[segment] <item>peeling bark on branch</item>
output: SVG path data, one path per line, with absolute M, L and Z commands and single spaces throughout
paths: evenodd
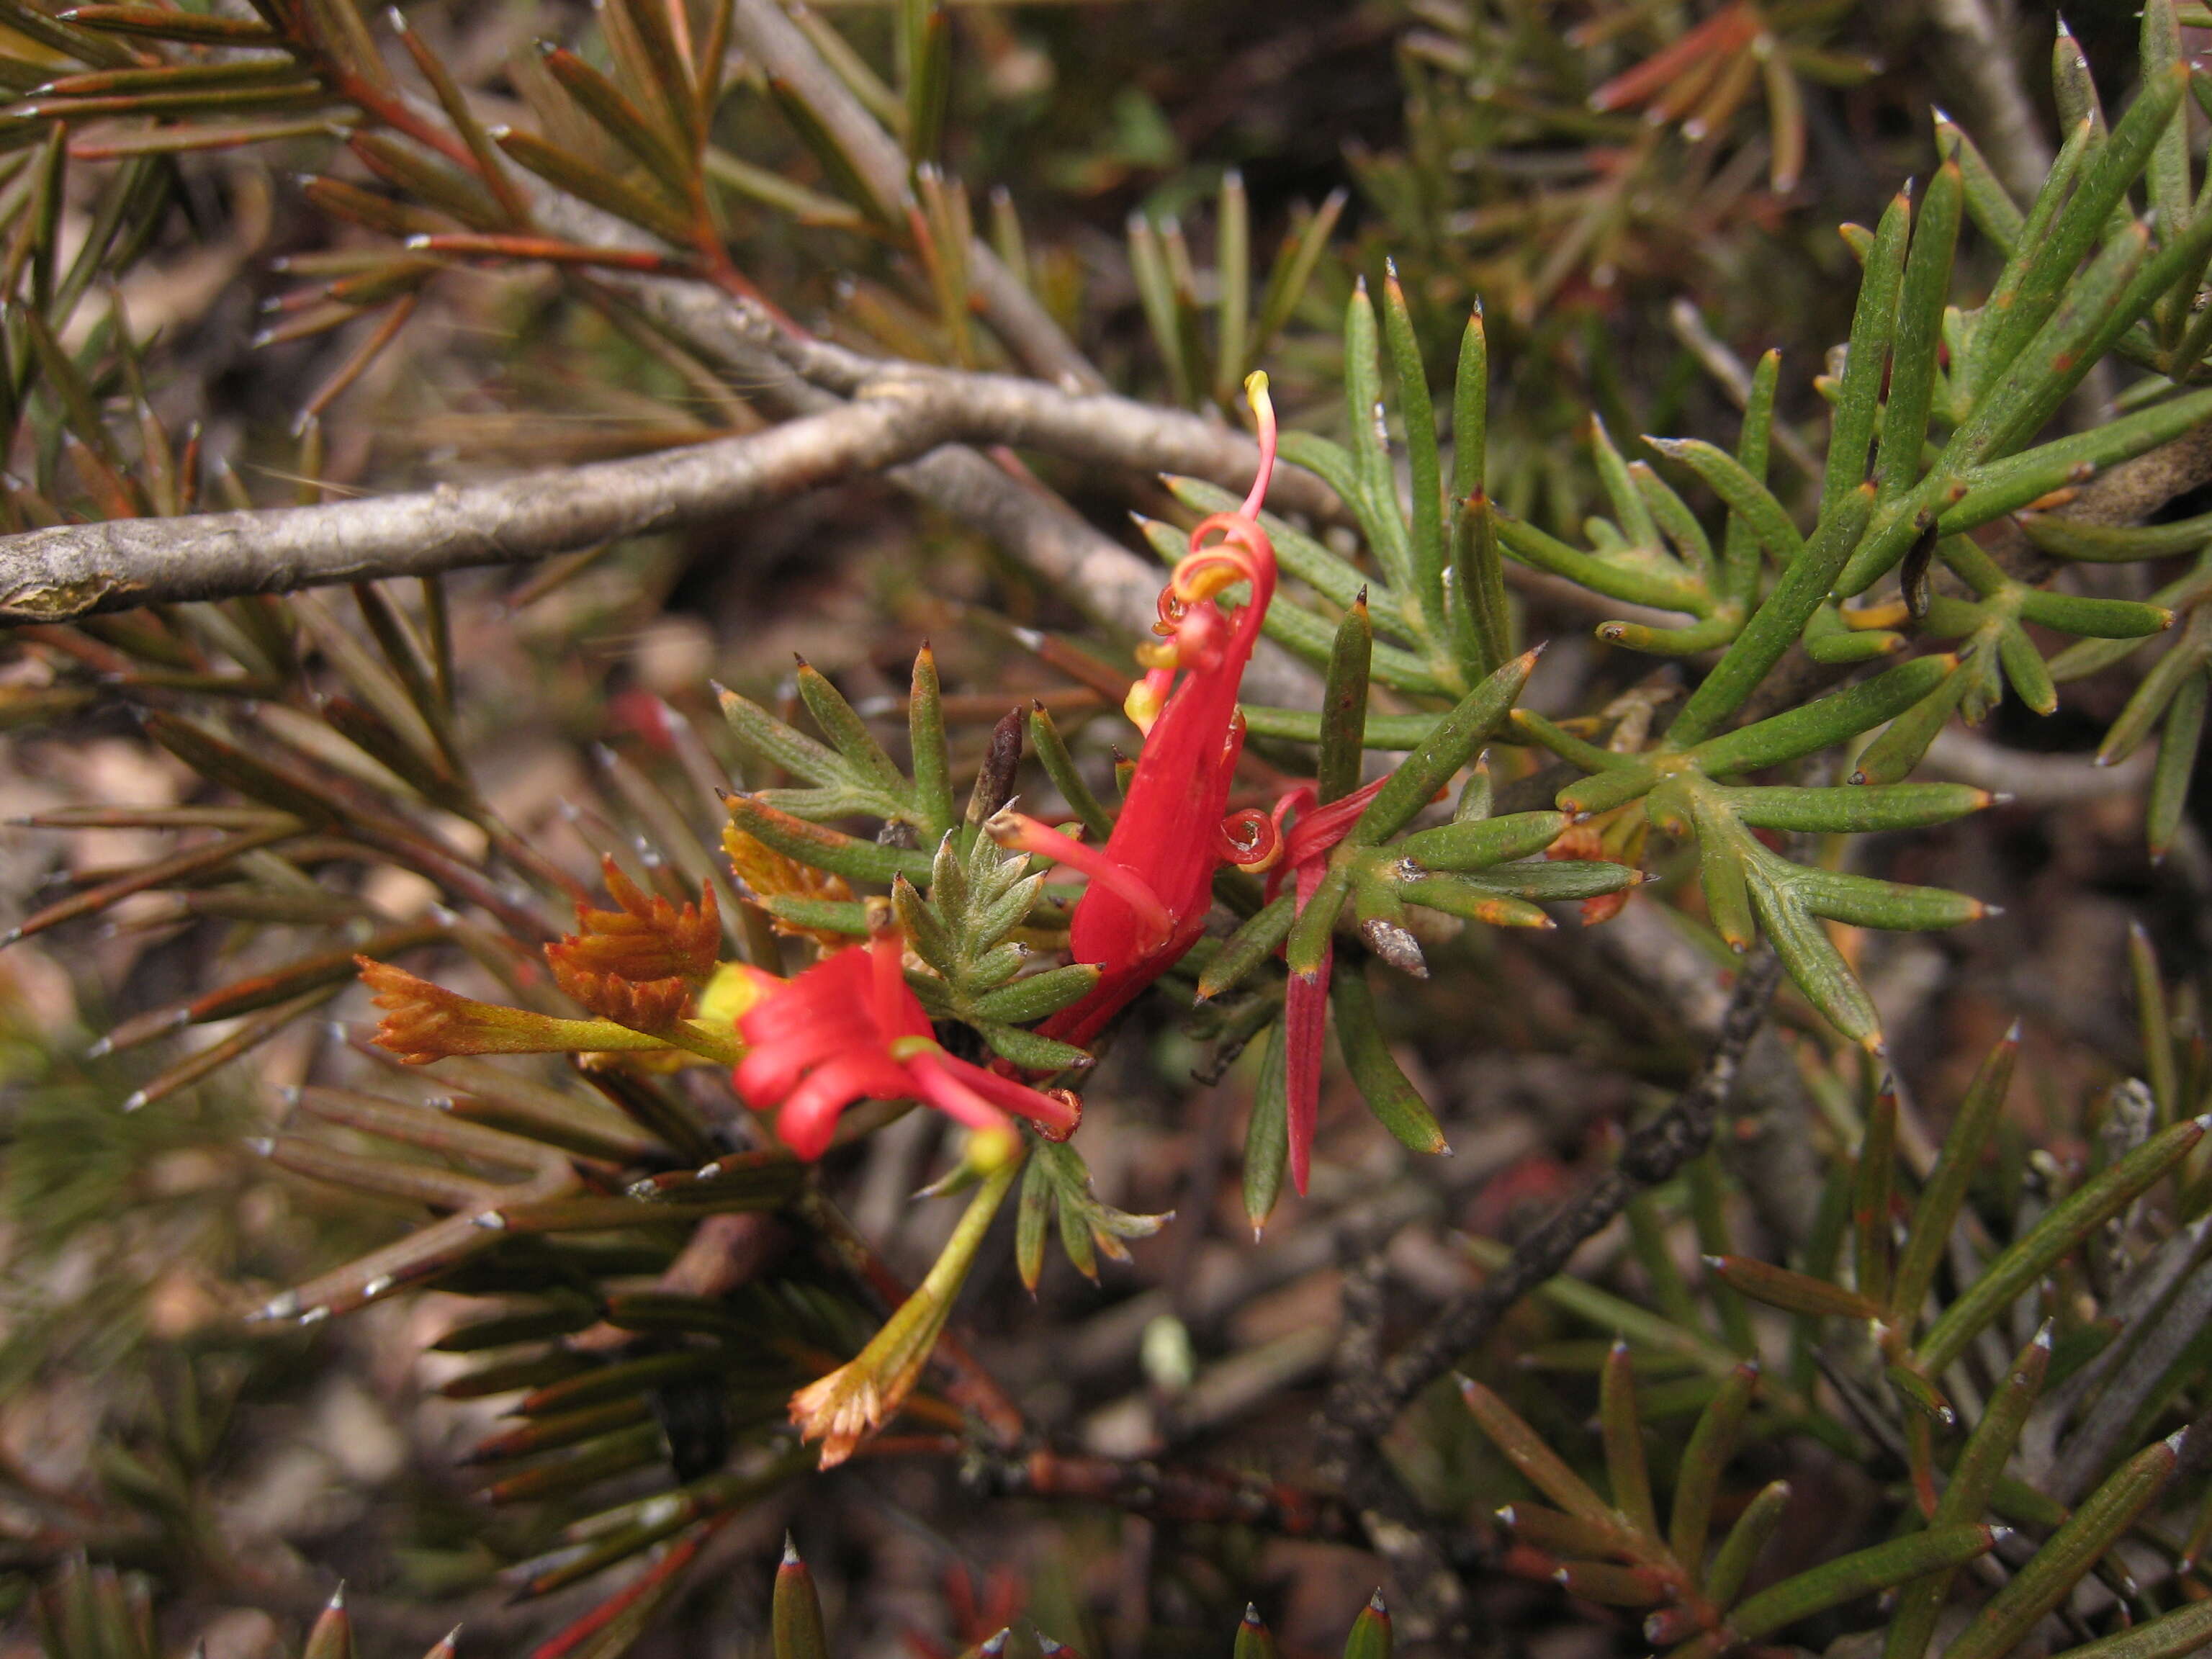
M 1198 416 L 1104 395 L 1072 394 L 1021 378 L 901 368 L 856 383 L 854 398 L 763 432 L 641 457 L 521 476 L 495 483 L 313 507 L 64 526 L 0 539 L 0 621 L 51 622 L 139 605 L 211 599 L 531 560 L 622 537 L 665 530 L 781 500 L 843 478 L 912 464 L 908 480 L 923 494 L 966 495 L 969 514 L 1024 517 L 1004 495 L 1007 485 L 1082 532 L 1062 538 L 1059 558 L 1071 572 L 1100 539 L 1053 499 L 968 453 L 930 453 L 959 442 L 1031 447 L 1077 461 L 1151 471 L 1170 469 L 1240 483 L 1257 463 L 1252 441 Z M 1127 553 L 1112 586 L 1146 590 L 1112 609 L 1148 613 L 1158 576 Z

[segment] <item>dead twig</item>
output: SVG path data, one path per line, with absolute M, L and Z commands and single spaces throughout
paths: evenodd
M 1663 1113 L 1630 1136 L 1616 1164 L 1579 1197 L 1556 1211 L 1517 1245 L 1510 1261 L 1477 1289 L 1442 1310 L 1415 1340 L 1385 1364 L 1339 1377 L 1323 1408 L 1322 1475 L 1345 1490 L 1360 1512 L 1371 1546 L 1389 1561 L 1411 1601 L 1401 1617 L 1462 1651 L 1472 1639 L 1468 1596 L 1433 1529 L 1423 1520 L 1380 1453 L 1378 1443 L 1413 1398 L 1486 1339 L 1516 1302 L 1564 1270 L 1577 1248 L 1613 1220 L 1635 1194 L 1673 1176 L 1710 1146 L 1718 1114 L 1732 1092 L 1747 1048 L 1762 1026 L 1780 972 L 1772 950 L 1763 946 L 1744 961 L 1714 1042 L 1698 1073 Z

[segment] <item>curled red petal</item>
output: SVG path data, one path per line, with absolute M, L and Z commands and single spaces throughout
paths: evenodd
M 1276 817 L 1256 808 L 1248 808 L 1223 818 L 1218 827 L 1218 853 L 1224 861 L 1254 873 L 1269 871 L 1279 862 L 1285 847 Z
M 1342 841 L 1383 784 L 1389 781 L 1387 777 L 1375 781 L 1333 802 L 1302 811 L 1288 836 L 1285 858 L 1295 865 L 1322 856 Z
M 806 1161 L 819 1158 L 834 1136 L 837 1117 L 846 1106 L 862 1097 L 896 1098 L 908 1092 L 906 1073 L 878 1053 L 851 1053 L 830 1059 L 811 1072 L 784 1099 L 776 1116 L 776 1134 L 796 1156 Z

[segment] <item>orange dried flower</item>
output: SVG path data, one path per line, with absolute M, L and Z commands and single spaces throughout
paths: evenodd
M 712 973 L 720 951 L 720 925 L 714 892 L 706 888 L 699 902 L 678 908 L 665 897 L 641 890 L 610 856 L 602 862 L 606 888 L 621 908 L 599 910 L 578 903 L 579 932 L 547 948 L 549 957 L 556 956 L 556 976 L 564 960 L 570 970 L 635 981 L 654 981 L 675 978 L 702 984 Z
M 637 981 L 607 972 L 594 972 L 581 965 L 568 940 L 544 947 L 556 983 L 566 994 L 594 1014 L 631 1029 L 659 1035 L 672 1031 L 684 1015 L 692 996 L 692 984 L 682 976 Z

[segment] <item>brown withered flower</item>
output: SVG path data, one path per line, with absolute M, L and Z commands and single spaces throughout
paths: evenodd
M 677 907 L 665 898 L 641 889 L 611 856 L 602 860 L 605 887 L 620 908 L 610 911 L 577 904 L 578 931 L 546 947 L 558 976 L 565 966 L 572 972 L 635 981 L 657 981 L 671 978 L 701 984 L 714 972 L 722 939 L 714 891 L 707 887 L 697 902 Z
M 692 995 L 692 983 L 679 975 L 648 980 L 629 979 L 611 972 L 597 972 L 580 965 L 568 940 L 545 946 L 555 981 L 564 994 L 594 1014 L 634 1030 L 660 1035 L 672 1031 L 685 1014 Z
M 620 908 L 610 910 L 577 904 L 579 931 L 544 946 L 555 981 L 563 993 L 592 1013 L 630 1029 L 665 1036 L 678 1030 L 696 988 L 703 986 L 714 971 L 720 943 L 720 919 L 714 890 L 708 887 L 698 902 L 678 906 L 636 885 L 610 856 L 602 862 L 605 884 Z

